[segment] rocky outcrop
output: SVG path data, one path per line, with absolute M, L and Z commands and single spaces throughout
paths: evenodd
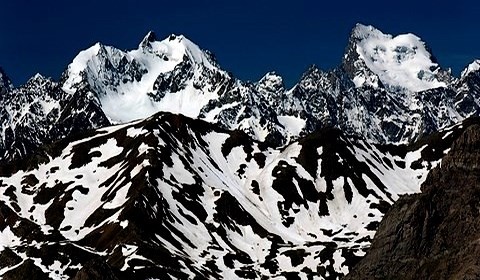
M 422 187 L 422 193 L 404 196 L 399 199 L 385 216 L 378 229 L 370 250 L 345 279 L 480 279 L 480 134 L 480 126 L 478 122 L 465 129 L 464 133 L 454 142 L 449 153 L 443 159 L 441 165 L 431 171 Z
M 78 271 L 73 280 L 118 280 L 118 279 L 113 272 L 111 268 L 104 260 L 100 258 L 96 258 L 88 262 Z

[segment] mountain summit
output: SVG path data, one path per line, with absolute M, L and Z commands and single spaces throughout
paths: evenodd
M 206 105 L 210 99 L 218 98 L 217 87 L 221 85 L 223 81 L 229 78 L 226 73 L 218 68 L 213 60 L 197 46 L 185 37 L 172 35 L 161 41 L 157 41 L 155 36 L 151 31 L 142 41 L 139 48 L 128 52 L 124 52 L 112 47 L 97 44 L 79 54 L 68 67 L 65 75 L 66 80 L 62 87 L 65 92 L 72 93 L 83 90 L 93 94 L 111 123 L 123 123 L 137 119 L 147 117 L 158 111 L 169 111 L 183 114 L 190 117 L 197 117 L 202 107 Z
M 438 73 L 441 69 L 422 40 L 413 34 L 404 34 L 396 36 L 385 34 L 373 27 L 357 24 L 353 31 L 352 29 L 348 50 L 344 58 L 344 62 L 350 65 L 346 67 L 354 67 L 349 71 L 350 76 L 357 87 L 365 85 L 371 86 L 375 88 L 383 86 L 392 91 L 407 90 L 414 92 L 423 91 L 434 88 L 443 87 L 448 85 L 440 79 Z

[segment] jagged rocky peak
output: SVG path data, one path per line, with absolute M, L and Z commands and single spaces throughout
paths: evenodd
M 20 87 L 13 90 L 16 94 L 25 95 L 29 95 L 31 99 L 34 95 L 40 99 L 38 100 L 46 100 L 50 98 L 55 96 L 58 89 L 58 84 L 49 77 L 46 77 L 39 73 L 37 73 L 28 80 L 25 84 Z M 26 100 L 30 99 L 25 96 Z M 20 95 L 17 99 L 22 97 Z M 28 103 L 24 105 L 29 105 Z
M 321 76 L 323 72 L 317 65 L 313 64 L 308 67 L 308 68 L 304 73 L 301 78 L 301 80 L 304 80 L 305 78 L 312 77 L 317 77 Z
M 308 83 L 306 84 L 314 83 L 319 80 L 323 77 L 325 76 L 325 72 L 322 71 L 317 65 L 313 64 L 303 73 L 303 74 L 300 80 L 299 84 L 303 84 Z
M 283 78 L 275 72 L 273 71 L 265 74 L 256 84 L 257 90 L 262 91 L 279 94 L 283 93 L 285 91 L 285 87 L 283 82 Z
M 398 91 L 407 90 L 413 92 L 424 91 L 432 88 L 447 87 L 444 71 L 440 67 L 426 45 L 420 38 L 415 35 L 410 33 L 393 36 L 389 34 L 385 34 L 374 27 L 361 24 L 357 24 L 352 31 L 347 49 L 343 61 L 343 67 L 349 75 L 357 87 L 368 86 L 376 88 L 383 87 L 393 91 Z
M 140 48 L 144 48 L 150 45 L 151 42 L 153 42 L 157 41 L 157 37 L 154 31 L 149 31 L 145 37 L 144 37 L 139 46 Z
M 330 72 L 326 72 L 322 70 L 315 65 L 311 65 L 303 74 L 299 81 L 292 90 L 298 94 L 299 89 L 301 92 L 305 91 L 309 91 L 311 93 L 301 97 L 305 99 L 312 98 L 309 95 L 319 91 L 323 92 L 327 92 L 334 94 L 331 90 L 333 86 L 336 74 L 332 71 Z M 304 93 L 299 94 L 304 95 Z
M 456 99 L 455 104 L 459 111 L 461 111 L 463 116 L 478 116 L 480 111 L 480 106 L 479 108 L 480 100 L 480 60 L 476 60 L 471 63 L 463 70 L 459 79 L 457 79 L 455 84 L 456 90 Z
M 39 73 L 37 73 L 29 79 L 26 83 L 25 86 L 41 86 L 47 83 L 52 84 L 50 83 L 54 83 L 52 79 L 50 77 L 46 77 Z
M 360 23 L 357 23 L 351 32 L 350 39 L 358 42 L 373 36 L 375 37 L 379 37 L 386 36 L 386 35 L 376 28 L 370 25 L 364 25 Z
M 174 61 L 181 62 L 187 59 L 193 64 L 197 64 L 205 66 L 209 68 L 219 68 L 213 56 L 208 52 L 203 50 L 197 45 L 183 35 L 172 34 L 163 40 L 160 41 L 154 32 L 150 31 L 144 38 L 139 45 L 139 49 L 147 53 L 151 53 L 161 57 L 166 61 L 172 60 Z
M 186 54 L 190 60 L 196 64 L 199 64 L 211 70 L 218 71 L 220 70 L 218 65 L 213 56 L 210 52 L 202 50 L 199 46 L 194 43 L 184 36 L 182 35 L 170 35 L 168 40 L 172 42 L 177 42 L 182 45 L 184 49 Z
M 467 77 L 469 74 L 474 73 L 478 75 L 480 68 L 480 60 L 478 59 L 476 59 L 465 68 L 461 73 L 461 77 L 462 79 Z

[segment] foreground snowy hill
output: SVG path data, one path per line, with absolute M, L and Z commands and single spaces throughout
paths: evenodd
M 5 278 L 36 274 L 39 278 L 68 279 L 72 277 L 87 279 L 96 273 L 107 279 L 146 279 L 150 277 L 161 279 L 205 278 L 210 279 L 258 279 L 263 277 L 281 279 L 301 278 L 334 279 L 347 273 L 365 252 L 383 215 L 400 194 L 418 192 L 429 170 L 438 164 L 454 140 L 468 126 L 458 125 L 412 145 L 372 145 L 363 140 L 347 137 L 336 128 L 325 128 L 282 148 L 275 148 L 252 139 L 242 131 L 226 131 L 206 122 L 177 115 L 161 113 L 141 121 L 95 130 L 74 139 L 68 139 L 47 146 L 27 160 L 5 165 L 0 168 L 0 272 Z
M 299 82 L 290 89 L 286 89 L 280 76 L 272 71 L 256 82 L 242 82 L 220 68 L 212 53 L 203 50 L 185 37 L 173 35 L 160 41 L 152 31 L 142 40 L 137 49 L 124 51 L 98 43 L 78 54 L 67 68 L 58 82 L 37 74 L 20 88 L 13 88 L 3 71 L 0 76 L 0 158 L 4 160 L 18 159 L 33 152 L 39 145 L 92 129 L 146 118 L 159 111 L 172 112 L 218 124 L 226 129 L 241 129 L 255 139 L 279 146 L 287 144 L 320 128 L 332 126 L 339 128 L 346 134 L 359 136 L 373 143 L 410 143 L 437 130 L 454 124 L 468 117 L 479 115 L 480 71 L 477 60 L 468 66 L 459 78 L 454 77 L 439 65 L 424 42 L 412 33 L 395 36 L 385 34 L 371 26 L 358 25 L 353 28 L 341 65 L 331 71 L 326 72 L 312 66 L 302 76 Z

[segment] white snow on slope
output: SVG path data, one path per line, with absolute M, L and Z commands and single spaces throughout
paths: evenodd
M 359 39 L 356 45 L 356 50 L 360 57 L 374 74 L 377 75 L 383 84 L 392 87 L 404 88 L 414 92 L 440 87 L 446 87 L 445 83 L 439 81 L 435 76 L 435 70 L 431 70 L 439 66 L 431 60 L 431 55 L 426 48 L 425 43 L 418 37 L 412 34 L 404 34 L 393 37 L 392 35 L 385 34 L 371 26 L 367 26 L 358 24 L 353 32 L 353 36 Z M 363 77 L 358 77 L 354 79 L 357 87 L 363 85 L 367 80 Z
M 227 74 L 215 66 L 199 47 L 183 36 L 172 35 L 168 38 L 161 41 L 148 42 L 149 33 L 142 42 L 138 49 L 126 52 L 108 46 L 104 46 L 98 43 L 86 50 L 79 53 L 68 67 L 68 78 L 62 88 L 69 93 L 75 92 L 78 85 L 82 80 L 82 75 L 87 75 L 89 85 L 100 94 L 99 100 L 106 115 L 114 123 L 125 123 L 130 121 L 147 117 L 159 111 L 165 111 L 182 114 L 193 118 L 197 117 L 201 109 L 212 99 L 218 96 L 215 91 L 209 91 L 204 88 L 199 89 L 195 87 L 192 80 L 188 80 L 185 88 L 173 93 L 168 93 L 159 101 L 153 100 L 147 93 L 155 94 L 154 84 L 160 74 L 172 71 L 178 65 L 186 60 L 190 61 L 194 70 L 193 77 L 202 78 L 204 68 L 225 75 Z M 130 71 L 143 71 L 140 80 L 124 81 L 121 78 L 132 74 L 118 73 L 106 66 L 111 64 L 115 68 L 122 68 L 126 60 Z M 114 83 L 118 81 L 118 86 Z
M 471 63 L 463 70 L 461 74 L 461 78 L 463 78 L 467 76 L 470 73 L 480 70 L 480 60 L 477 59 Z
M 305 126 L 306 125 L 306 121 L 305 120 L 298 117 L 285 115 L 283 116 L 278 116 L 278 119 L 280 123 L 286 130 L 286 131 L 290 132 L 294 135 L 299 135 Z

